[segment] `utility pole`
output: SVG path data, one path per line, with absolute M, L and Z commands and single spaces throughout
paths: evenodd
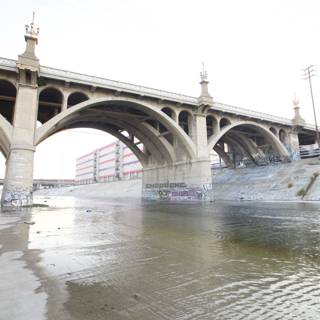
M 320 149 L 320 141 L 318 128 L 317 121 L 316 112 L 314 102 L 314 101 L 311 78 L 314 76 L 315 76 L 315 69 L 314 65 L 311 65 L 304 69 L 303 68 L 304 75 L 303 73 L 303 78 L 304 80 L 308 80 L 310 89 L 310 91 L 312 102 L 314 117 L 316 133 L 316 142 L 318 146 L 319 151 Z

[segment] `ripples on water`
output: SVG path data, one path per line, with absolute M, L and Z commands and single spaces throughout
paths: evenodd
M 296 203 L 175 204 L 100 202 L 83 202 L 63 203 L 63 208 L 34 210 L 32 215 L 36 228 L 32 226 L 29 233 L 30 249 L 42 249 L 40 265 L 54 278 L 67 284 L 68 300 L 64 302 L 65 311 L 76 319 L 191 319 L 320 319 L 320 204 Z M 56 298 L 49 294 L 48 304 Z M 58 204 L 58 199 L 52 199 L 48 202 Z M 86 212 L 89 207 L 93 212 Z
M 253 203 L 240 203 L 193 206 L 162 206 L 160 210 L 164 216 L 170 215 L 170 227 L 174 224 L 175 228 L 181 230 L 184 235 L 189 234 L 189 238 L 184 239 L 185 246 L 194 249 L 193 259 L 200 259 L 196 256 L 201 252 L 202 266 L 201 272 L 193 277 L 193 281 L 198 281 L 202 284 L 198 292 L 192 291 L 190 296 L 186 296 L 181 299 L 185 312 L 181 319 L 320 319 L 320 206 L 316 204 L 268 203 L 261 204 Z M 192 238 L 194 243 L 190 244 Z

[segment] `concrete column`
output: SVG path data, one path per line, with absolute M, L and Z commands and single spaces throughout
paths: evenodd
M 33 169 L 34 153 L 34 149 L 24 149 L 17 147 L 18 148 L 12 149 L 6 163 L 6 170 L 1 202 L 2 206 L 19 206 L 30 205 L 32 204 L 33 182 Z
M 69 94 L 65 93 L 63 93 L 63 98 L 61 112 L 62 112 L 66 110 L 67 110 L 67 106 Z
M 182 201 L 185 200 L 206 200 L 206 194 L 209 187 L 211 187 L 212 181 L 210 165 L 210 162 L 206 160 L 193 160 L 195 161 L 181 162 L 177 162 L 171 165 L 165 165 L 161 166 L 144 168 L 143 175 L 142 198 L 146 199 Z
M 232 161 L 229 156 L 224 150 L 224 148 L 223 148 L 218 145 L 217 144 L 214 148 L 214 150 L 219 156 L 220 168 L 221 166 L 221 159 L 223 160 L 225 165 L 231 168 L 233 165 Z
M 300 160 L 300 149 L 299 147 L 298 128 L 297 128 L 288 133 L 287 143 L 286 146 L 289 152 L 290 157 L 292 161 Z
M 197 153 L 194 159 L 188 158 L 183 148 L 175 146 L 175 150 L 177 155 L 177 161 L 171 164 L 157 165 L 151 165 L 144 168 L 143 179 L 142 197 L 146 199 L 172 200 L 176 201 L 187 200 L 203 200 L 207 199 L 207 191 L 211 188 L 212 180 L 210 165 L 210 159 L 207 144 L 206 117 L 201 113 L 194 114 L 192 125 L 192 139 L 196 147 Z
M 206 121 L 206 115 L 202 113 L 194 113 L 193 118 L 192 135 L 192 139 L 196 145 L 198 158 L 202 158 L 209 159 L 210 157 L 208 150 L 207 132 Z
M 34 134 L 36 125 L 38 98 L 36 85 L 19 84 L 16 101 L 13 125 L 13 129 L 12 144 L 10 148 L 10 152 L 6 164 L 6 172 L 1 201 L 1 206 L 20 206 L 32 204 L 33 180 L 33 171 L 34 153 L 35 149 L 34 144 Z

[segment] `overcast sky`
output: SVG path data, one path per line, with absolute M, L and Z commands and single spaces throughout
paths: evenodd
M 301 113 L 308 122 L 313 123 L 312 107 L 307 83 L 301 79 L 301 69 L 313 64 L 320 68 L 320 45 L 319 41 L 320 21 L 320 2 L 316 0 L 240 0 L 199 0 L 195 1 L 181 0 L 163 0 L 159 1 L 145 0 L 65 0 L 61 1 L 37 0 L 0 0 L 0 24 L 2 41 L 0 56 L 14 59 L 24 51 L 24 25 L 31 21 L 32 11 L 36 11 L 36 24 L 41 28 L 37 55 L 42 65 L 70 70 L 195 96 L 199 94 L 199 74 L 203 60 L 209 75 L 211 96 L 217 101 L 289 118 L 293 117 L 292 100 L 295 91 L 300 99 Z M 74 178 L 74 158 L 108 142 L 111 138 L 98 132 L 86 136 L 87 129 L 79 129 L 74 132 L 62 133 L 48 139 L 37 148 L 35 164 L 35 178 Z M 316 76 L 313 80 L 316 108 L 320 107 L 320 79 Z M 0 173 L 4 174 L 3 158 Z

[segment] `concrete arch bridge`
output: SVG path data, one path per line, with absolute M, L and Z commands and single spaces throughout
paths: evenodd
M 290 161 L 299 159 L 299 144 L 314 144 L 314 128 L 306 124 L 300 116 L 298 104 L 295 104 L 295 115 L 293 120 L 277 117 L 215 102 L 209 94 L 206 72 L 201 74 L 201 94 L 197 98 L 82 74 L 41 66 L 35 54 L 35 48 L 38 41 L 38 34 L 32 23 L 25 35 L 26 51 L 15 60 L 0 58 L 0 150 L 6 159 L 6 172 L 1 202 L 4 206 L 32 204 L 33 166 L 34 153 L 38 144 L 59 131 L 74 128 L 93 128 L 102 130 L 116 137 L 128 146 L 140 161 L 143 166 L 143 197 L 150 199 L 164 198 L 180 200 L 187 199 L 202 199 L 211 181 L 210 156 L 212 149 L 222 158 L 225 164 L 231 167 L 241 163 L 264 164 L 274 161 Z

